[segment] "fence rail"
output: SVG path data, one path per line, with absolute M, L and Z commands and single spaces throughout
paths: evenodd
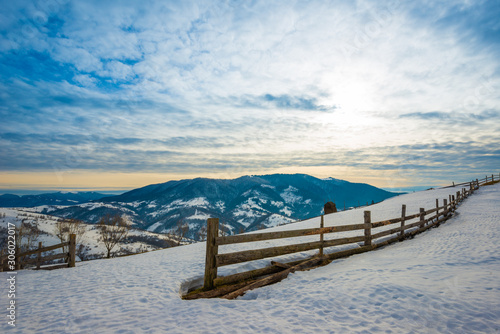
M 443 204 L 439 206 L 439 199 L 436 199 L 436 207 L 426 210 L 421 207 L 418 213 L 406 215 L 406 205 L 402 205 L 401 217 L 375 222 L 371 222 L 371 211 L 364 211 L 364 223 L 326 227 L 322 226 L 324 222 L 322 214 L 320 227 L 287 231 L 267 232 L 227 236 L 219 236 L 219 218 L 211 218 L 207 219 L 207 236 L 205 273 L 203 290 L 210 290 L 216 287 L 282 271 L 284 266 L 288 267 L 296 265 L 304 260 L 283 264 L 271 262 L 275 265 L 222 277 L 217 277 L 217 269 L 223 266 L 317 249 L 321 257 L 325 256 L 330 260 L 372 250 L 396 241 L 400 241 L 438 225 L 449 219 L 459 204 L 481 186 L 495 181 L 495 174 L 485 178 L 453 185 L 449 187 L 469 186 L 463 188 L 454 195 L 449 195 L 449 199 L 443 199 Z M 219 254 L 219 246 L 225 245 L 308 236 L 320 235 L 319 241 L 265 248 L 248 250 Z M 362 235 L 341 238 L 328 240 L 324 240 L 324 235 L 357 230 L 365 230 Z M 356 248 L 337 251 L 329 254 L 323 255 L 324 248 L 349 244 L 358 244 Z M 381 231 L 377 231 L 379 228 L 399 223 L 399 226 Z M 394 237 L 376 243 L 372 241 L 395 234 Z M 500 180 L 500 174 L 496 177 L 496 181 Z M 409 222 L 417 218 L 417 221 Z
M 27 265 L 32 264 L 36 265 L 37 270 L 41 269 L 48 270 L 69 267 L 75 267 L 76 257 L 76 234 L 70 234 L 69 241 L 54 245 L 42 247 L 42 242 L 39 242 L 38 248 L 21 253 L 16 250 L 15 254 L 4 255 L 0 255 L 0 271 L 4 271 L 4 265 L 8 263 L 8 261 L 14 261 L 15 265 L 15 271 L 23 268 Z M 43 256 L 42 253 L 58 249 L 68 247 L 68 252 Z M 42 267 L 42 263 L 55 260 L 57 259 L 65 259 L 65 263 L 61 264 L 50 265 Z M 29 256 L 37 254 L 37 258 L 29 258 Z

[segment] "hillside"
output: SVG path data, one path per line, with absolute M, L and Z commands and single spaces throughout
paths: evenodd
M 398 195 L 366 184 L 355 183 L 334 179 L 319 179 L 305 174 L 274 174 L 258 176 L 246 176 L 231 180 L 198 178 L 190 180 L 171 181 L 166 183 L 156 184 L 133 190 L 118 196 L 106 197 L 90 203 L 55 209 L 50 208 L 46 211 L 53 215 L 64 217 L 71 217 L 94 223 L 107 213 L 119 213 L 127 216 L 137 227 L 154 232 L 165 233 L 173 230 L 180 221 L 189 225 L 189 237 L 199 239 L 198 231 L 206 224 L 206 218 L 217 217 L 223 222 L 226 233 L 232 234 L 285 224 L 294 221 L 321 215 L 325 202 L 330 201 L 336 202 L 339 209 L 379 202 L 388 198 Z
M 37 226 L 40 234 L 33 248 L 37 247 L 39 240 L 45 246 L 55 245 L 61 242 L 57 237 L 55 231 L 57 222 L 60 218 L 46 214 L 32 212 L 22 208 L 0 208 L 0 232 L 2 233 L 0 237 L 0 246 L 7 236 L 6 226 L 10 223 L 19 227 L 22 222 Z M 155 233 L 136 229 L 130 229 L 128 238 L 123 242 L 118 243 L 113 250 L 113 254 L 117 256 L 129 254 L 150 251 L 175 246 L 177 245 L 179 240 L 172 235 Z M 106 249 L 99 240 L 100 236 L 98 232 L 93 224 L 84 224 L 85 233 L 77 246 L 77 254 L 82 260 L 86 260 L 103 257 L 106 253 Z M 191 240 L 183 239 L 180 244 L 184 244 L 192 242 Z M 57 252 L 61 252 L 60 248 Z
M 219 299 L 184 301 L 180 299 L 180 291 L 204 275 L 205 243 L 200 243 L 122 258 L 77 263 L 77 267 L 50 272 L 22 271 L 18 273 L 18 291 L 19 318 L 17 328 L 7 328 L 6 321 L 2 322 L 0 329 L 10 333 L 230 333 L 492 333 L 500 331 L 500 261 L 499 254 L 500 183 L 480 189 L 463 203 L 451 219 L 439 227 L 425 232 L 412 239 L 374 251 L 335 261 L 327 266 L 306 272 L 293 273 L 281 283 L 255 290 L 236 300 Z M 419 207 L 434 207 L 436 198 L 443 199 L 456 192 L 456 187 L 401 195 L 370 207 L 374 220 L 398 217 L 402 204 L 406 204 L 408 213 L 418 212 Z M 363 208 L 325 216 L 325 226 L 360 223 L 363 216 Z M 271 230 L 319 226 L 318 218 L 276 228 Z M 228 266 L 221 274 L 249 269 L 250 265 Z M 5 280 L 8 274 L 0 272 L 0 279 Z M 223 252 L 234 249 L 231 244 Z M 3 293 L 1 303 L 7 304 Z

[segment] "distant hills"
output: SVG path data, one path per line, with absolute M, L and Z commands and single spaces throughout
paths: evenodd
M 36 195 L 25 195 L 21 196 L 9 194 L 0 195 L 0 207 L 32 207 L 46 205 L 72 205 L 90 202 L 94 200 L 98 200 L 109 195 L 107 195 L 95 192 L 57 192 L 53 193 L 49 193 Z
M 334 201 L 339 209 L 379 202 L 399 194 L 386 191 L 367 184 L 349 182 L 332 178 L 320 179 L 304 174 L 272 174 L 274 175 L 244 176 L 233 180 L 200 178 L 155 184 L 136 189 L 117 196 L 102 197 L 97 193 L 86 193 L 90 198 L 85 202 L 71 203 L 66 207 L 59 207 L 73 201 L 85 199 L 54 197 L 61 202 L 44 202 L 40 200 L 37 205 L 55 205 L 59 206 L 41 208 L 41 212 L 57 216 L 77 218 L 95 224 L 103 215 L 116 213 L 126 216 L 136 227 L 155 232 L 171 232 L 180 223 L 188 224 L 189 230 L 186 236 L 196 239 L 200 237 L 198 233 L 209 217 L 219 217 L 226 233 L 232 234 L 279 225 L 293 221 L 320 215 L 326 201 Z M 34 200 L 28 206 L 33 206 Z

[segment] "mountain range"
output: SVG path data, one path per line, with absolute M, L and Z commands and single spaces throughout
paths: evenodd
M 107 195 L 95 192 L 56 192 L 54 193 L 49 193 L 34 195 L 25 195 L 21 196 L 9 194 L 0 195 L 0 207 L 32 207 L 44 205 L 72 205 L 84 203 L 91 201 L 100 199 L 109 195 Z
M 231 180 L 200 178 L 176 181 L 150 185 L 127 192 L 121 195 L 98 198 L 87 203 L 81 203 L 69 206 L 44 207 L 40 212 L 58 216 L 80 219 L 90 223 L 97 223 L 101 217 L 107 214 L 119 214 L 125 217 L 138 228 L 146 229 L 153 232 L 164 233 L 174 231 L 181 223 L 190 226 L 186 236 L 198 240 L 204 237 L 199 232 L 206 223 L 206 219 L 212 217 L 219 218 L 225 233 L 232 234 L 279 225 L 320 215 L 326 202 L 334 201 L 339 209 L 379 202 L 399 194 L 386 191 L 367 184 L 349 182 L 332 178 L 322 179 L 303 174 L 272 174 L 274 175 L 245 176 Z

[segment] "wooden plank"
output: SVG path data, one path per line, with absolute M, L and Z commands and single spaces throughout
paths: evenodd
M 323 247 L 324 235 L 322 232 L 320 235 L 320 239 L 319 256 L 322 257 L 323 255 Z M 324 217 L 325 216 L 321 215 L 320 225 L 320 229 L 323 229 L 324 227 Z
M 376 228 L 388 225 L 393 224 L 400 222 L 402 218 L 394 218 L 396 219 L 391 219 L 383 221 L 379 221 L 379 222 L 372 223 L 372 228 Z
M 222 298 L 229 299 L 234 299 L 242 295 L 246 292 L 253 289 L 264 286 L 268 285 L 273 284 L 282 280 L 287 277 L 291 273 L 298 271 L 305 270 L 318 264 L 326 260 L 322 257 L 315 257 L 287 269 L 267 277 L 258 280 L 244 287 L 223 296 Z
M 328 254 L 326 256 L 329 260 L 333 260 L 357 254 L 366 252 L 371 250 L 374 249 L 374 248 L 373 244 L 369 246 L 364 246 L 346 250 L 340 251 L 334 253 Z
M 42 252 L 39 250 L 44 247 L 42 247 L 42 242 L 39 242 L 38 252 L 37 255 L 36 268 L 39 269 L 40 269 L 41 262 L 43 261 L 41 261 L 42 255 L 41 257 Z
M 241 281 L 245 280 L 254 279 L 264 275 L 272 274 L 282 270 L 282 268 L 275 266 L 271 265 L 266 267 L 252 270 L 231 275 L 217 277 L 214 281 L 215 286 L 220 286 L 230 284 Z M 295 261 L 284 263 L 284 265 L 292 266 L 297 264 L 303 262 L 303 260 Z
M 49 266 L 45 266 L 40 268 L 40 270 L 51 270 L 58 269 L 67 268 L 67 264 L 65 263 L 66 264 L 61 264 Z
M 70 234 L 69 247 L 68 246 L 69 251 L 68 262 L 68 267 L 75 267 L 76 263 L 76 234 Z
M 218 237 L 217 240 L 217 245 L 223 245 L 250 242 L 261 241 L 285 238 L 308 236 L 312 235 L 333 233 L 350 231 L 357 230 L 361 230 L 365 228 L 364 224 L 354 224 L 352 225 L 344 225 L 319 228 L 313 228 L 297 230 L 287 231 L 270 232 L 246 234 Z
M 217 276 L 217 263 L 216 259 L 218 251 L 218 246 L 216 242 L 216 238 L 218 237 L 219 227 L 219 218 L 209 218 L 207 221 L 207 229 L 206 252 L 206 259 L 204 281 L 204 289 L 209 290 L 214 288 L 214 280 Z
M 275 257 L 288 254 L 316 249 L 323 243 L 324 247 L 331 247 L 365 240 L 365 237 L 359 236 L 357 237 L 353 237 L 328 240 L 322 242 L 320 241 L 298 244 L 282 246 L 251 250 L 230 253 L 220 254 L 216 255 L 217 267 L 218 267 L 255 260 L 272 257 Z
M 246 281 L 231 285 L 228 285 L 211 290 L 207 291 L 203 291 L 195 293 L 189 293 L 186 295 L 182 296 L 182 299 L 187 300 L 193 300 L 203 298 L 215 298 L 220 297 L 229 293 L 237 290 L 255 281 L 256 280 Z
M 364 218 L 365 228 L 364 235 L 365 237 L 364 242 L 364 246 L 370 246 L 371 244 L 371 226 L 372 228 L 371 219 L 371 212 L 369 211 L 364 211 Z
M 395 233 L 399 232 L 401 231 L 401 227 L 399 227 L 390 229 L 380 232 L 376 233 L 377 234 L 372 235 L 372 239 L 376 239 L 382 237 Z
M 28 259 L 24 261 L 23 260 L 23 264 L 37 264 L 38 260 L 40 264 L 44 262 L 50 261 L 58 259 L 66 258 L 70 255 L 67 253 L 59 253 L 57 254 L 51 255 L 43 257 L 42 256 L 39 260 L 38 258 Z
M 291 267 L 292 266 L 284 263 L 283 263 L 272 261 L 271 260 L 271 265 L 279 267 L 285 269 L 287 269 Z
M 402 207 L 401 221 L 400 230 L 400 238 L 402 239 L 404 235 L 405 225 L 406 205 L 403 204 Z
M 426 213 L 424 208 L 420 208 L 420 226 L 421 228 L 424 227 L 425 223 L 426 223 L 425 216 Z
M 19 254 L 19 257 L 21 257 L 35 254 L 39 252 L 45 252 L 53 250 L 64 247 L 70 244 L 68 243 L 70 242 L 66 242 L 58 244 L 55 245 L 44 247 L 41 249 L 36 249 L 32 250 Z

